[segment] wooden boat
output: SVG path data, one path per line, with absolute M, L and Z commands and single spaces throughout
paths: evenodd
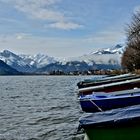
M 128 73 L 126 74 L 119 75 L 113 76 L 104 76 L 96 78 L 88 79 L 86 79 L 77 83 L 78 88 L 81 88 L 86 87 L 87 84 L 87 88 L 88 86 L 89 85 L 93 83 L 99 82 L 102 83 L 102 82 L 111 80 L 116 79 L 127 78 L 128 77 L 137 76 L 134 74 Z
M 140 89 L 135 89 L 131 90 L 127 90 L 118 92 L 113 92 L 109 94 L 103 93 L 97 93 L 89 95 L 84 95 L 79 98 L 82 110 L 86 112 L 95 112 L 108 110 L 118 108 L 134 105 L 140 104 Z
M 95 86 L 88 87 L 79 89 L 79 94 L 81 95 L 92 94 L 94 92 L 111 92 L 125 90 L 129 89 L 138 88 L 140 87 L 140 78 L 136 78 L 136 79 L 127 80 L 119 82 L 115 82 L 107 84 L 106 84 Z
M 93 81 L 87 82 L 82 81 L 82 82 L 77 83 L 78 88 L 83 88 L 92 86 L 96 86 L 105 84 L 109 84 L 110 83 L 123 81 L 127 80 L 136 79 L 140 78 L 140 76 L 139 75 L 131 74 L 129 74 L 125 75 L 127 74 L 123 75 L 111 77 L 109 78 L 110 77 L 106 78 L 102 78 L 102 80 Z
M 108 111 L 95 113 L 87 116 L 85 117 L 80 118 L 79 123 L 80 121 L 80 127 L 84 129 L 86 134 L 88 138 L 88 140 L 140 140 L 140 105 L 136 105 L 138 106 L 133 106 L 125 108 L 116 109 Z
M 100 76 L 89 79 L 85 79 L 82 81 L 80 81 L 83 83 L 87 83 L 100 81 L 112 79 L 119 78 L 128 77 L 136 74 L 128 73 L 126 74 L 124 74 L 112 76 L 104 75 L 106 76 Z M 80 83 L 80 82 L 79 82 L 79 83 Z

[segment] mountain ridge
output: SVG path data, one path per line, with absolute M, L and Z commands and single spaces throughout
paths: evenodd
M 25 54 L 19 55 L 13 53 L 13 52 L 6 50 L 5 50 L 2 52 L 0 52 L 0 60 L 4 61 L 5 63 L 18 71 L 23 72 L 27 72 L 31 73 L 36 72 L 45 72 L 53 70 L 70 71 L 82 71 L 91 69 L 95 70 L 96 69 L 120 69 L 121 67 L 120 65 L 121 61 L 121 57 L 126 47 L 119 44 L 111 48 L 100 49 L 100 50 L 89 53 L 91 54 L 86 54 L 79 57 L 76 57 L 64 59 L 57 59 L 44 54 L 26 55 Z
M 91 53 L 92 54 L 100 54 L 98 55 L 103 54 L 123 54 L 123 53 L 125 50 L 125 46 L 120 44 L 117 44 L 116 46 L 109 48 L 100 49 Z

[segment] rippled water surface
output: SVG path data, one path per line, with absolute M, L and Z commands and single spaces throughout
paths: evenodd
M 84 138 L 75 134 L 77 130 L 78 120 L 82 113 L 79 103 L 77 99 L 77 85 L 76 87 L 77 82 L 88 77 L 74 76 L 1 76 L 0 79 L 0 139 L 11 140 L 27 140 L 32 139 L 45 140 L 78 140 Z

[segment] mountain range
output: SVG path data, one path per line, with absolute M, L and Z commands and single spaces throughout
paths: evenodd
M 95 70 L 102 69 L 120 69 L 121 67 L 121 57 L 125 49 L 125 46 L 119 45 L 114 46 L 116 47 L 107 48 L 92 52 L 90 54 L 82 55 L 84 56 L 70 58 L 64 59 L 59 59 L 43 54 L 29 55 L 21 54 L 23 55 L 18 55 L 8 50 L 4 50 L 3 52 L 0 52 L 0 60 L 1 60 L 12 68 L 20 72 L 29 73 L 50 73 L 54 71 L 62 71 L 66 73 L 66 72 L 81 71 Z

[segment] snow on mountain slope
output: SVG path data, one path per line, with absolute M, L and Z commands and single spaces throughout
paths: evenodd
M 0 52 L 0 60 L 4 61 L 4 62 L 12 67 L 17 70 L 23 72 L 24 71 L 28 71 L 29 68 L 30 70 L 30 66 L 19 56 L 7 50 L 2 51 L 4 52 Z
M 114 47 L 102 49 L 99 50 L 91 53 L 92 54 L 100 54 L 98 55 L 105 54 L 123 54 L 123 53 L 125 50 L 125 46 L 123 45 L 118 44 Z
M 69 58 L 62 60 L 61 61 L 63 65 L 70 61 L 76 61 L 85 62 L 89 65 L 98 64 L 105 64 L 120 65 L 121 61 L 121 57 L 125 49 L 125 46 L 120 45 L 116 45 L 115 47 L 103 49 L 93 52 L 89 54 L 88 54 L 78 57 Z
M 7 64 L 19 71 L 24 72 L 31 72 L 38 68 L 40 68 L 47 65 L 51 63 L 55 63 L 57 61 L 52 57 L 48 57 L 50 56 L 42 54 L 30 55 L 17 55 L 11 52 L 12 51 L 5 50 L 2 52 L 0 52 L 0 60 L 4 61 Z
M 41 54 L 37 54 L 35 55 L 20 55 L 21 58 L 27 63 L 32 66 L 37 67 L 35 68 L 40 68 L 49 64 L 54 63 L 57 61 L 52 57 L 47 56 L 49 55 Z

